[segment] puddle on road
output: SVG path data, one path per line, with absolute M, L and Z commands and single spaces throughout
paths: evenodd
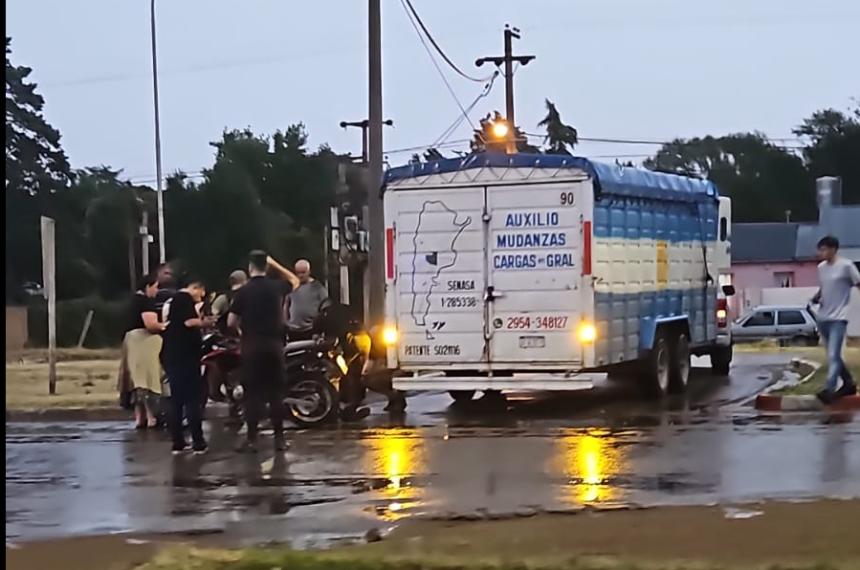
M 556 469 L 560 466 L 564 474 L 568 479 L 564 494 L 563 501 L 570 504 L 589 504 L 597 502 L 616 500 L 620 491 L 611 484 L 612 479 L 623 469 L 624 451 L 618 447 L 611 432 L 605 429 L 596 429 L 581 433 L 572 433 L 562 436 L 558 441 L 559 455 L 550 460 L 552 467 Z

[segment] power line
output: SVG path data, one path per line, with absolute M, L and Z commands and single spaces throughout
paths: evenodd
M 413 6 L 411 0 L 403 0 L 404 6 L 411 14 L 417 22 L 424 34 L 445 62 L 458 74 L 466 79 L 479 83 L 487 82 L 491 77 L 477 78 L 472 76 L 462 71 L 445 53 L 433 37 Z
M 433 54 L 431 49 L 421 32 L 406 4 L 406 0 L 401 0 L 401 3 L 421 43 L 427 52 L 430 59 L 447 89 L 465 117 L 469 122 L 473 129 L 477 129 L 456 94 L 451 85 Z
M 466 112 L 469 113 L 473 110 L 479 101 L 489 95 L 493 87 L 496 78 L 499 76 L 500 72 L 496 71 L 488 83 L 484 87 L 482 91 L 472 102 L 466 109 Z M 465 116 L 461 114 L 455 120 L 434 142 L 432 146 L 435 147 L 446 140 L 462 123 Z
M 648 145 L 655 146 L 663 146 L 677 144 L 679 141 L 654 140 L 615 138 L 595 137 L 583 137 L 579 136 L 577 141 L 584 142 L 604 143 L 613 144 Z M 798 150 L 807 148 L 799 143 L 798 145 L 772 145 L 785 150 Z M 547 135 L 534 133 L 523 133 L 528 136 L 543 139 Z M 790 140 L 793 139 L 775 138 L 766 138 L 767 142 Z M 680 144 L 684 144 L 689 141 L 680 140 Z

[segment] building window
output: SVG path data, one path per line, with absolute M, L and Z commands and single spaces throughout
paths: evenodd
M 794 286 L 794 272 L 775 272 L 774 275 L 776 286 L 782 288 L 789 288 Z

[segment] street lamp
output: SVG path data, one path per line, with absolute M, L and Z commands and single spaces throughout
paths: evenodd
M 493 122 L 492 127 L 492 134 L 496 139 L 503 140 L 507 138 L 509 133 L 509 126 L 507 122 L 508 121 L 501 120 Z
M 158 227 L 159 257 L 160 263 L 166 263 L 164 215 L 161 150 L 159 107 L 157 61 L 155 0 L 151 0 L 151 37 L 152 59 L 153 91 L 155 138 L 155 144 L 157 191 L 157 209 Z

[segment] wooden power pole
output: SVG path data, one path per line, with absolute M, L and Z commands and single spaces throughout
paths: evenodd
M 383 120 L 382 95 L 381 19 L 380 0 L 368 0 L 368 24 L 369 40 L 368 47 L 369 107 L 367 131 L 367 158 L 368 162 L 367 183 L 367 192 L 369 247 L 368 265 L 364 277 L 364 286 L 367 310 L 365 321 L 368 326 L 380 325 L 384 318 L 385 262 L 384 217 L 382 196 L 380 191 L 383 174 Z
M 492 63 L 499 67 L 504 66 L 506 105 L 506 121 L 508 125 L 508 154 L 516 152 L 515 129 L 516 131 L 513 78 L 514 74 L 513 63 L 519 63 L 525 66 L 536 57 L 532 55 L 513 56 L 512 39 L 521 39 L 520 30 L 506 25 L 504 32 L 504 55 L 479 58 L 475 63 L 479 67 L 486 63 Z

